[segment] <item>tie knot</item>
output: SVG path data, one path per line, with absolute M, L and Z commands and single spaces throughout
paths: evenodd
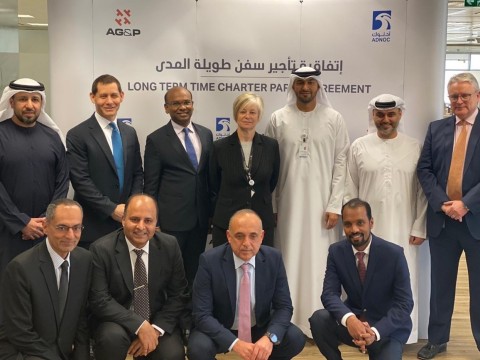
M 356 256 L 359 261 L 363 261 L 363 260 L 365 253 L 362 251 L 360 251 L 356 253 Z
M 183 130 L 183 131 L 188 137 L 189 133 L 189 130 L 186 126 Z
M 137 257 L 141 257 L 143 255 L 144 251 L 145 250 L 138 249 L 134 249 L 132 250 L 136 253 Z
M 118 131 L 118 128 L 115 122 L 110 122 L 109 125 L 112 129 L 114 131 Z
M 68 261 L 65 260 L 61 265 L 60 268 L 61 266 L 62 271 L 68 271 L 69 265 Z
M 245 263 L 241 265 L 241 267 L 243 271 L 243 273 L 247 273 L 249 270 L 249 263 Z

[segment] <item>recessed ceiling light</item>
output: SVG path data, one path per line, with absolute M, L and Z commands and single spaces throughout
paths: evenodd
M 27 23 L 27 25 L 33 26 L 46 27 L 48 26 L 48 23 Z
M 18 18 L 35 18 L 31 15 L 24 15 L 20 14 L 19 13 Z

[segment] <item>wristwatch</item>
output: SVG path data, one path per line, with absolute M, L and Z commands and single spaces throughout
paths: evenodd
M 271 333 L 267 331 L 265 335 L 266 335 L 273 344 L 273 345 L 277 345 L 280 344 L 280 340 L 279 342 L 277 335 L 273 333 Z

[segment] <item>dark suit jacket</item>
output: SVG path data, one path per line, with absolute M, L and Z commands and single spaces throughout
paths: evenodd
M 75 192 L 74 198 L 83 206 L 85 229 L 82 233 L 81 241 L 92 242 L 120 227 L 120 223 L 112 219 L 111 215 L 118 204 L 125 203 L 130 195 L 142 192 L 143 184 L 143 176 L 142 163 L 139 145 L 135 129 L 128 125 L 118 122 L 118 126 L 122 139 L 124 158 L 124 185 L 122 193 L 119 192 L 119 182 L 113 156 L 105 136 L 94 115 L 73 128 L 67 133 L 67 157 L 70 168 L 70 179 Z
M 211 191 L 214 197 L 215 207 L 213 219 L 213 224 L 226 230 L 231 216 L 239 209 L 250 208 L 260 216 L 264 228 L 274 228 L 274 221 L 272 203 L 272 193 L 276 186 L 278 179 L 280 163 L 279 147 L 277 140 L 256 133 L 252 142 L 252 162 L 251 177 L 255 181 L 254 188 L 255 194 L 251 198 L 251 191 L 244 168 L 241 146 L 237 132 L 227 137 L 214 142 L 209 167 Z
M 144 160 L 145 174 L 144 192 L 152 196 L 157 200 L 159 209 L 158 223 L 162 230 L 175 231 L 187 231 L 192 229 L 199 223 L 201 227 L 207 227 L 211 211 L 207 178 L 208 174 L 208 162 L 213 140 L 212 131 L 198 124 L 193 124 L 194 128 L 200 139 L 202 149 L 197 172 L 194 168 L 170 121 L 167 124 L 147 136 Z
M 93 275 L 90 296 L 91 309 L 97 322 L 114 322 L 124 327 L 133 335 L 144 320 L 131 309 L 133 299 L 133 275 L 130 257 L 123 229 L 119 229 L 98 240 L 91 245 L 90 250 L 93 254 Z M 179 316 L 183 310 L 187 300 L 186 293 L 187 282 L 185 277 L 181 253 L 175 237 L 158 232 L 150 240 L 148 279 L 150 311 L 151 315 L 150 323 L 156 325 L 171 334 L 176 326 Z
M 229 243 L 212 249 L 202 254 L 200 258 L 200 265 L 193 286 L 193 315 L 195 328 L 207 335 L 219 346 L 219 352 L 226 352 L 236 337 L 230 330 L 234 321 L 237 297 L 236 290 L 236 273 L 232 250 Z M 256 256 L 255 275 L 255 314 L 257 327 L 265 327 L 268 331 L 277 335 L 281 342 L 290 323 L 293 310 L 285 269 L 280 252 L 272 247 L 262 246 Z
M 45 241 L 32 248 L 21 254 L 11 261 L 7 267 L 4 274 L 1 293 L 3 303 L 4 323 L 0 325 L 0 360 L 8 352 L 12 357 L 16 352 L 51 360 L 80 359 L 84 360 L 89 358 L 89 337 L 85 309 L 90 285 L 92 262 L 90 253 L 83 248 L 75 248 L 70 255 L 70 267 L 68 296 L 62 320 L 59 318 L 58 299 L 58 288 L 53 263 L 47 249 Z
M 403 249 L 399 246 L 372 235 L 372 239 L 365 281 L 362 287 L 356 265 L 356 261 L 351 244 L 346 239 L 330 246 L 327 261 L 327 266 L 321 299 L 324 306 L 335 318 L 339 323 L 344 315 L 349 312 L 359 315 L 363 313 L 370 325 L 378 330 L 382 338 L 387 337 L 394 338 L 403 343 L 407 341 L 412 328 L 410 314 L 413 308 L 413 303 L 409 272 Z M 345 302 L 341 301 L 342 286 L 347 296 Z
M 429 204 L 427 211 L 427 235 L 437 237 L 443 228 L 445 221 L 445 215 L 441 210 L 442 204 L 449 199 L 446 193 L 446 189 L 453 149 L 455 126 L 455 116 L 430 123 L 426 136 L 422 152 L 417 165 L 417 174 Z M 470 210 L 463 219 L 466 223 L 471 234 L 476 239 L 480 239 L 480 121 L 480 111 L 472 128 L 468 142 L 464 167 L 462 187 L 464 203 Z

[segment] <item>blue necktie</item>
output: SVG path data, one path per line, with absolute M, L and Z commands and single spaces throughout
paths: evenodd
M 189 136 L 189 130 L 188 128 L 184 128 L 183 130 L 185 134 L 185 145 L 187 153 L 194 168 L 195 168 L 196 171 L 198 167 L 198 163 L 196 153 L 193 144 L 190 139 Z
M 119 182 L 120 194 L 123 190 L 124 180 L 124 172 L 123 149 L 121 136 L 116 123 L 112 122 L 108 125 L 112 128 L 112 138 L 111 136 L 112 143 L 113 155 L 117 172 Z

